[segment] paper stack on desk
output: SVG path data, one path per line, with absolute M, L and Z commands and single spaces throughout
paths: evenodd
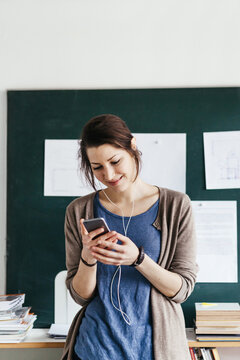
M 0 295 L 0 343 L 18 343 L 22 341 L 33 327 L 33 324 L 37 317 L 35 314 L 30 313 L 30 307 L 22 307 L 25 299 L 25 294 L 18 294 L 16 295 Z
M 195 330 L 196 334 L 196 339 L 200 341 L 240 341 L 240 307 L 239 303 L 232 303 L 195 303 L 196 315 L 196 326 Z

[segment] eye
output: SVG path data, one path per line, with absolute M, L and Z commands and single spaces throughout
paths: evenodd
M 111 162 L 112 165 L 115 165 L 119 163 L 120 162 L 120 158 L 119 160 Z
M 96 170 L 94 171 L 101 169 L 102 168 L 101 164 L 100 166 L 94 168 L 93 166 L 93 170 Z

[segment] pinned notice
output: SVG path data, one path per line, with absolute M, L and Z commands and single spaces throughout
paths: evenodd
M 236 201 L 191 201 L 195 219 L 197 242 L 197 262 L 199 266 L 199 272 L 197 278 L 197 282 L 238 282 L 237 247 L 237 205 Z
M 225 132 L 209 132 L 203 134 L 204 142 L 205 169 L 206 183 L 206 189 L 240 188 L 240 131 L 227 131 Z

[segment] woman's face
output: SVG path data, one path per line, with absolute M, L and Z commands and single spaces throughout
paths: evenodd
M 105 144 L 97 147 L 91 147 L 87 149 L 87 153 L 91 166 L 93 172 L 96 178 L 103 184 L 109 188 L 113 189 L 117 191 L 123 191 L 127 189 L 133 182 L 136 176 L 136 166 L 135 159 L 126 150 L 119 148 L 113 146 L 109 144 Z

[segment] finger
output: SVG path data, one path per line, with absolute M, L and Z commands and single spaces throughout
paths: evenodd
M 109 241 L 107 242 L 112 241 L 110 242 L 117 240 L 117 233 L 113 231 L 114 232 L 110 232 L 106 234 L 101 235 L 97 238 L 97 242 L 102 241 Z
M 114 250 L 118 252 L 119 253 L 124 253 L 124 251 L 123 246 L 115 243 L 116 242 L 108 241 L 104 241 L 100 240 L 97 242 L 97 246 L 100 246 L 102 248 L 106 248 L 110 250 Z
M 83 223 L 84 221 L 84 220 L 82 217 L 80 220 L 81 234 L 83 235 L 87 235 L 88 233 L 88 232 L 85 227 Z
M 99 228 L 97 229 L 96 229 L 88 233 L 89 237 L 90 235 L 91 240 L 95 240 L 93 239 L 99 236 L 97 235 L 100 235 L 104 230 L 103 228 Z
M 123 243 L 127 243 L 129 240 L 129 238 L 119 233 L 117 233 L 118 239 Z
M 119 240 L 117 240 L 117 235 L 115 234 L 112 236 L 106 238 L 105 233 L 102 237 L 101 235 L 95 239 L 90 241 L 89 244 L 89 249 L 90 249 L 94 246 L 99 247 L 108 248 L 108 245 L 113 242 L 114 243 L 115 243 Z M 108 234 L 110 234 L 109 232 Z
M 111 251 L 113 250 L 109 249 L 109 245 L 111 246 L 112 244 L 107 244 L 108 248 L 101 246 L 102 247 L 96 246 L 92 247 L 91 250 L 92 254 L 102 255 L 109 258 L 113 258 L 118 259 L 122 258 L 122 254 L 125 252 L 121 249 L 120 250 L 122 251 Z
M 116 238 L 114 237 L 116 236 L 112 237 L 106 240 L 99 240 L 98 238 L 95 240 L 91 241 L 89 248 L 92 249 L 93 247 L 97 247 L 108 248 L 111 243 L 115 243 L 115 240 L 111 240 Z M 117 239 L 116 240 L 117 242 Z
M 114 231 L 112 231 L 102 235 L 100 234 L 97 238 L 93 240 L 92 245 L 93 246 L 98 245 L 99 241 L 113 241 L 117 240 L 117 233 Z

